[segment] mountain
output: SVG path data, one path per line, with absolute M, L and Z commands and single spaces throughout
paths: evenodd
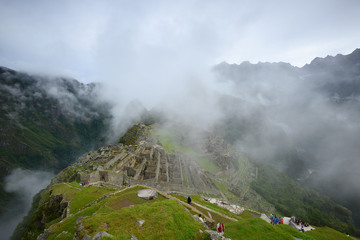
M 309 74 L 308 78 L 312 81 L 316 82 L 320 89 L 331 97 L 336 97 L 342 99 L 353 98 L 360 95 L 360 49 L 355 49 L 351 54 L 347 55 L 343 55 L 339 54 L 335 56 L 328 56 L 324 58 L 315 58 L 311 63 L 304 66 L 302 70 L 305 74 Z
M 191 194 L 198 204 L 193 208 L 185 204 L 194 213 L 201 213 L 208 221 L 208 227 L 215 228 L 214 222 L 222 221 L 230 225 L 231 238 L 236 240 L 239 233 L 236 229 L 251 223 L 260 228 L 271 228 L 255 236 L 258 237 L 268 231 L 270 235 L 280 234 L 285 239 L 291 239 L 296 232 L 284 226 L 283 232 L 278 232 L 269 224 L 260 219 L 252 220 L 260 216 L 259 212 L 269 214 L 275 211 L 280 214 L 290 216 L 294 215 L 317 226 L 314 234 L 321 233 L 326 225 L 342 231 L 355 231 L 352 225 L 351 212 L 327 198 L 313 191 L 306 189 L 283 174 L 267 165 L 259 164 L 249 159 L 245 154 L 236 152 L 220 137 L 208 132 L 197 132 L 196 138 L 190 138 L 192 128 L 178 125 L 172 127 L 157 125 L 147 125 L 140 123 L 130 128 L 120 140 L 118 144 L 105 146 L 80 157 L 77 162 L 65 169 L 52 180 L 52 184 L 37 197 L 30 214 L 17 229 L 13 239 L 21 239 L 34 238 L 43 232 L 47 239 L 58 237 L 82 239 L 86 234 L 91 236 L 100 231 L 104 230 L 112 234 L 118 234 L 116 239 L 129 239 L 132 233 L 143 239 L 148 234 L 154 237 L 165 237 L 161 234 L 175 235 L 174 240 L 189 233 L 188 239 L 203 239 L 203 234 L 198 235 L 199 230 L 206 230 L 194 222 L 190 213 L 177 208 L 170 202 L 177 199 L 183 201 Z M 143 188 L 155 189 L 162 196 L 148 204 L 136 197 L 136 192 Z M 223 209 L 204 200 L 213 197 L 222 199 L 223 203 L 228 202 L 227 208 Z M 175 231 L 183 221 L 177 222 L 177 216 L 186 219 L 190 232 L 182 230 L 178 233 Z M 148 228 L 139 228 L 133 224 L 145 217 Z M 151 232 L 157 224 L 169 226 L 164 232 Z M 126 208 L 130 205 L 135 205 L 135 209 Z M 145 204 L 137 210 L 137 204 Z M 170 201 L 167 203 L 157 203 L 157 201 Z M 337 235 L 335 231 L 328 236 Z M 210 207 L 211 215 L 206 212 Z M 82 222 L 83 228 L 78 223 Z M 118 218 L 122 221 L 114 220 Z
M 97 100 L 96 84 L 83 84 L 73 79 L 38 76 L 15 71 L 4 67 L 0 67 L 0 168 L 1 173 L 0 178 L 1 182 L 0 193 L 0 214 L 6 207 L 6 203 L 12 200 L 15 196 L 4 191 L 4 177 L 16 168 L 51 170 L 57 172 L 70 164 L 81 154 L 91 149 L 103 141 L 104 134 L 108 127 L 108 123 L 111 117 L 108 104 Z
M 248 153 L 255 158 L 271 164 L 306 186 L 313 188 L 323 193 L 352 210 L 356 225 L 360 228 L 360 176 L 358 172 L 360 165 L 358 158 L 360 151 L 358 147 L 360 130 L 358 123 L 360 115 L 360 48 L 347 55 L 328 56 L 324 58 L 315 58 L 311 63 L 299 68 L 286 63 L 264 63 L 252 64 L 248 62 L 244 62 L 238 65 L 225 63 L 217 64 L 213 70 L 220 82 L 231 85 L 232 90 L 230 95 L 223 100 L 224 117 L 218 127 L 223 130 L 223 137 L 229 140 L 239 148 Z M 339 188 L 334 186 L 344 186 Z
M 359 98 L 359 49 L 350 54 L 316 59 L 302 68 L 294 67 L 286 63 L 263 63 L 253 64 L 246 62 L 239 65 L 222 63 L 213 68 L 220 83 L 230 87 L 227 94 L 219 93 L 211 95 L 211 111 L 197 111 L 205 113 L 206 128 L 203 124 L 204 116 L 198 116 L 187 121 L 186 109 L 157 108 L 148 112 L 137 100 L 129 104 L 119 125 L 127 126 L 139 120 L 145 123 L 132 126 L 119 140 L 81 157 L 73 164 L 75 157 L 101 145 L 111 116 L 108 111 L 111 107 L 97 98 L 97 86 L 93 84 L 84 85 L 72 79 L 58 78 L 53 79 L 25 74 L 2 68 L 1 97 L 2 125 L 2 138 L 1 162 L 6 170 L 20 166 L 27 168 L 41 167 L 59 170 L 65 168 L 54 179 L 48 188 L 36 197 L 30 214 L 18 228 L 14 240 L 22 235 L 32 239 L 46 229 L 45 234 L 60 238 L 75 237 L 76 216 L 88 216 L 90 221 L 85 224 L 93 224 L 91 214 L 114 214 L 125 221 L 130 220 L 118 212 L 113 213 L 112 198 L 106 191 L 117 191 L 126 186 L 143 185 L 156 189 L 159 194 L 173 190 L 186 194 L 196 194 L 198 201 L 212 196 L 257 212 L 296 216 L 314 225 L 323 232 L 332 231 L 318 226 L 329 226 L 340 231 L 359 234 L 353 223 L 359 226 L 360 220 L 359 156 L 358 139 L 360 132 L 358 121 L 360 117 Z M 88 233 L 93 236 L 96 231 L 110 229 L 111 221 L 78 232 L 82 236 Z M 251 222 L 235 222 L 233 235 L 239 234 L 238 230 Z M 82 188 L 79 183 L 88 181 L 92 187 Z M 204 231 L 191 221 L 189 228 Z M 150 207 L 139 211 L 160 211 L 155 206 L 154 210 Z M 131 231 L 117 238 L 128 238 Z M 120 131 L 113 134 L 122 134 L 125 127 L 119 127 Z M 132 197 L 126 199 L 135 204 L 132 191 Z M 318 239 L 332 239 L 329 235 Z M 97 204 L 98 209 L 88 208 Z M 186 104 L 191 104 L 194 99 L 190 99 Z M 261 224 L 255 220 L 250 224 Z M 142 234 L 151 234 L 145 230 Z

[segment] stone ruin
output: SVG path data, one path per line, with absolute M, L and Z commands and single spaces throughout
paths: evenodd
M 203 192 L 211 194 L 218 194 L 219 190 L 210 178 L 206 176 L 202 169 L 194 159 L 190 156 L 178 153 L 171 154 L 165 151 L 162 146 L 155 144 L 149 144 L 149 142 L 143 142 L 138 145 L 126 145 L 118 144 L 101 148 L 97 151 L 91 152 L 87 155 L 82 157 L 78 160 L 77 165 L 82 167 L 82 171 L 78 171 L 78 176 L 82 182 L 94 183 L 99 182 L 120 186 L 125 185 L 143 184 L 159 188 L 165 190 L 175 190 L 192 193 L 196 192 L 198 193 Z

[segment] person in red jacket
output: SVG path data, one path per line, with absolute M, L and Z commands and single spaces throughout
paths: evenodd
M 225 227 L 223 223 L 218 223 L 217 226 L 218 235 L 221 237 L 223 236 L 225 229 Z

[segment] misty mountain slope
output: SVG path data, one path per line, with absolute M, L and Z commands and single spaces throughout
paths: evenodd
M 318 85 L 319 89 L 325 92 L 331 97 L 335 97 L 341 99 L 347 99 L 356 98 L 360 93 L 360 49 L 355 49 L 351 54 L 347 55 L 343 55 L 339 54 L 335 56 L 328 56 L 325 58 L 316 58 L 309 64 L 305 65 L 302 69 L 303 74 L 305 74 L 308 79 Z
M 13 169 L 19 167 L 28 169 L 59 170 L 67 166 L 81 153 L 92 148 L 95 144 L 99 143 L 107 127 L 110 116 L 107 105 L 96 100 L 95 84 L 84 85 L 72 79 L 59 78 L 53 79 L 25 74 L 1 67 L 0 72 L 0 153 L 1 179 Z
M 360 153 L 359 145 L 360 127 L 359 123 L 360 115 L 359 89 L 360 83 L 360 50 L 358 49 L 348 55 L 340 55 L 314 59 L 311 63 L 301 68 L 294 67 L 285 63 L 265 63 L 251 64 L 246 62 L 239 65 L 222 63 L 214 67 L 214 71 L 219 81 L 224 83 L 231 87 L 232 103 L 224 105 L 229 107 L 225 110 L 226 114 L 219 125 L 226 130 L 224 138 L 231 138 L 234 145 L 255 158 L 271 164 L 307 186 L 313 187 L 352 210 L 356 225 L 360 226 L 360 213 L 359 209 L 360 197 L 360 176 L 358 172 L 360 165 L 359 157 Z M 341 186 L 340 190 L 333 186 Z

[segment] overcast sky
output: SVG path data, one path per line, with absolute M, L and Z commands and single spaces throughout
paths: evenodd
M 197 68 L 206 68 L 220 62 L 239 63 L 247 60 L 253 63 L 261 61 L 284 61 L 300 67 L 309 62 L 317 56 L 336 55 L 337 53 L 348 54 L 360 46 L 360 0 L 276 1 L 215 1 L 211 0 L 195 1 L 83 1 L 63 0 L 59 1 L 37 0 L 0 0 L 0 65 L 21 70 L 67 75 L 85 82 L 102 81 L 106 78 L 128 81 L 163 75 L 159 78 L 172 78 L 180 72 L 190 72 Z

